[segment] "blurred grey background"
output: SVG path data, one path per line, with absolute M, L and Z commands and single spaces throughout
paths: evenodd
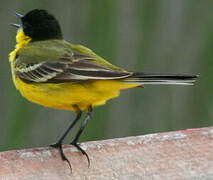
M 201 74 L 194 86 L 149 86 L 127 90 L 122 92 L 119 98 L 109 101 L 105 106 L 97 107 L 92 120 L 80 140 L 85 141 L 139 135 L 151 133 L 209 126 L 213 125 L 213 1 L 209 0 L 202 1 L 198 0 L 120 0 L 64 0 L 60 1 L 54 0 L 22 0 L 16 1 L 10 0 L 6 1 L 0 0 L 1 4 L 0 11 L 0 108 L 0 151 L 4 150 L 48 145 L 56 141 L 74 117 L 74 113 L 70 112 L 45 108 L 27 101 L 16 91 L 11 79 L 8 54 L 14 48 L 16 30 L 7 24 L 19 22 L 14 15 L 14 11 L 24 14 L 30 10 L 37 8 L 46 9 L 57 17 L 61 24 L 65 39 L 73 43 L 80 44 L 87 46 L 106 59 L 113 63 L 129 70 L 186 73 Z M 71 141 L 73 133 L 67 138 L 67 142 Z

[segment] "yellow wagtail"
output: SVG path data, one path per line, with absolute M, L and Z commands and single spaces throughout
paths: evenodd
M 142 86 L 145 84 L 181 84 L 185 85 L 193 83 L 197 75 L 185 74 L 163 73 L 130 72 L 111 64 L 96 54 L 91 50 L 81 45 L 72 44 L 64 40 L 61 31 L 58 21 L 50 14 L 44 10 L 35 9 L 27 13 L 26 15 L 16 14 L 21 19 L 21 24 L 10 24 L 18 28 L 16 39 L 17 42 L 15 50 L 10 53 L 9 58 L 11 66 L 13 81 L 16 87 L 24 97 L 30 101 L 47 107 L 74 111 L 77 115 L 75 119 L 57 142 L 51 146 L 59 149 L 61 157 L 69 163 L 68 159 L 64 154 L 62 146 L 62 142 L 72 128 L 80 118 L 83 111 L 87 111 L 87 115 L 82 124 L 79 130 L 70 144 L 72 144 L 86 156 L 89 164 L 89 158 L 85 151 L 79 146 L 78 142 L 79 138 L 91 117 L 92 109 L 96 106 L 105 104 L 107 100 L 118 97 L 120 90 Z

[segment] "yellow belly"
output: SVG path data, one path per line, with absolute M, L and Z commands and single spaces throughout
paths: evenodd
M 28 84 L 24 82 L 18 78 L 14 78 L 14 82 L 17 88 L 24 97 L 30 101 L 44 106 L 54 108 L 68 110 L 77 111 L 76 106 L 81 110 L 87 110 L 89 106 L 93 106 L 92 107 L 105 104 L 107 100 L 117 97 L 119 94 L 120 90 L 135 87 L 139 84 L 127 84 L 117 80 L 99 80 L 91 82 L 76 83 L 65 83 L 55 84 L 51 83 L 37 84 Z

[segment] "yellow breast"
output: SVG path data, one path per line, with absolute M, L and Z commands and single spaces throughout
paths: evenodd
M 138 85 L 129 84 L 125 84 L 119 81 L 113 80 L 100 80 L 91 82 L 77 83 L 66 83 L 54 84 L 50 83 L 44 84 L 28 84 L 24 82 L 18 78 L 15 78 L 15 83 L 17 88 L 24 97 L 30 101 L 41 105 L 53 108 L 75 111 L 77 106 L 82 110 L 87 110 L 90 105 L 94 107 L 100 105 L 105 104 L 107 100 L 114 98 L 118 96 L 121 89 L 132 88 L 130 87 L 135 87 Z

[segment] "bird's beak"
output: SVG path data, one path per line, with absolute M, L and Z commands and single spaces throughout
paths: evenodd
M 18 28 L 22 27 L 21 26 L 20 24 L 10 23 L 11 26 Z
M 10 25 L 17 28 L 20 28 L 22 26 L 20 24 L 12 23 Z M 23 18 L 23 15 L 19 13 L 15 12 L 15 16 L 19 18 L 19 19 Z
M 19 13 L 15 12 L 15 14 L 18 18 L 22 19 L 20 18 L 23 18 L 23 15 Z

